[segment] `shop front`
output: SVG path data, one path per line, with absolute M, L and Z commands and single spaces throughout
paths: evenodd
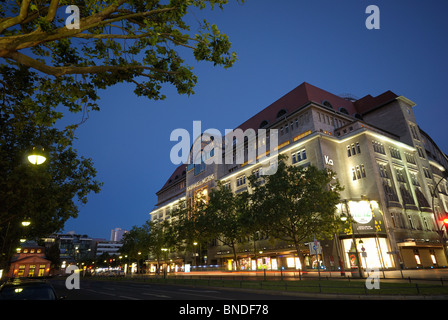
M 394 267 L 383 219 L 383 215 L 376 201 L 363 200 L 359 201 L 347 201 L 337 206 L 340 216 L 348 218 L 344 229 L 339 235 L 341 247 L 340 255 L 343 257 L 345 268 L 350 269 L 361 267 L 363 269 L 371 268 L 380 269 L 388 269 Z
M 405 268 L 410 269 L 430 268 L 434 268 L 447 267 L 447 260 L 445 255 L 444 250 L 441 244 L 434 243 L 430 243 L 419 241 L 405 241 L 398 244 L 403 262 Z

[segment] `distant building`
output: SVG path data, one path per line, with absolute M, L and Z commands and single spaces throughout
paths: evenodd
M 82 235 L 76 234 L 73 230 L 64 234 L 54 234 L 47 238 L 44 239 L 47 248 L 55 243 L 59 244 L 60 256 L 61 261 L 66 261 L 66 263 L 70 263 L 86 259 L 94 259 L 95 257 L 96 246 L 97 242 L 106 240 L 104 239 L 96 239 L 92 238 L 87 235 Z
M 8 276 L 11 278 L 22 277 L 44 277 L 49 275 L 50 269 L 51 261 L 45 258 L 45 247 L 38 246 L 35 242 L 31 242 L 23 245 L 12 258 L 9 272 Z
M 121 248 L 123 244 L 115 241 L 102 241 L 97 243 L 96 252 L 96 257 L 97 257 L 105 253 L 109 254 L 110 255 L 119 255 L 120 251 Z
M 127 230 L 124 230 L 120 228 L 116 228 L 112 230 L 111 233 L 110 241 L 120 242 L 122 239 L 125 233 L 127 233 Z

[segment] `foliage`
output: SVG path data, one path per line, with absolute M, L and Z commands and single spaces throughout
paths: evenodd
M 71 145 L 70 131 L 35 125 L 43 115 L 38 109 L 32 112 L 24 105 L 14 107 L 9 102 L 14 103 L 13 98 L 8 102 L 4 99 L 0 107 L 0 241 L 2 252 L 1 263 L 7 261 L 18 243 L 19 238 L 37 239 L 61 230 L 68 219 L 77 217 L 79 210 L 78 206 L 86 203 L 88 194 L 92 192 L 100 192 L 101 183 L 95 180 L 96 172 L 90 159 L 78 156 L 76 151 Z M 47 160 L 42 165 L 34 166 L 27 161 L 26 156 L 31 147 L 37 145 L 45 145 Z M 23 228 L 20 222 L 29 217 L 31 224 L 28 228 Z M 7 82 L 18 80 L 11 78 Z
M 237 255 L 237 245 L 245 236 L 245 230 L 242 218 L 242 213 L 247 203 L 247 197 L 241 194 L 236 194 L 227 188 L 223 187 L 222 183 L 218 182 L 217 187 L 210 192 L 210 197 L 204 213 L 204 215 L 202 215 L 203 223 L 206 227 L 206 231 L 210 238 L 214 238 L 224 245 L 228 246 L 232 249 L 234 256 L 234 261 L 238 262 Z
M 68 218 L 76 218 L 79 210 L 75 201 L 85 205 L 89 192 L 99 192 L 102 183 L 94 180 L 96 173 L 91 160 L 79 156 L 72 146 L 76 128 L 88 118 L 89 111 L 98 109 L 99 91 L 119 83 L 133 84 L 134 94 L 156 100 L 166 98 L 161 89 L 167 84 L 173 85 L 179 94 L 192 94 L 197 80 L 191 67 L 186 62 L 186 54 L 190 52 L 197 61 L 205 61 L 227 68 L 232 66 L 236 59 L 236 54 L 230 51 L 231 44 L 227 36 L 219 31 L 218 27 L 205 21 L 199 23 L 197 30 L 193 31 L 188 21 L 192 10 L 218 7 L 222 9 L 228 0 L 203 0 L 139 1 L 109 0 L 101 2 L 90 0 L 66 0 L 36 1 L 0 1 L 0 127 L 0 225 L 1 263 L 8 260 L 19 238 L 24 236 L 24 230 L 20 228 L 20 221 L 25 217 L 32 218 L 32 225 L 26 232 L 26 237 L 40 237 L 60 230 Z M 23 160 L 28 149 L 37 145 L 44 146 L 47 151 L 48 161 L 39 167 L 32 167 Z M 76 5 L 80 10 L 80 29 L 67 28 L 65 8 L 69 5 Z M 61 129 L 58 122 L 67 111 L 75 113 L 82 112 L 81 122 Z
M 195 32 L 189 23 L 192 12 L 210 7 L 223 9 L 228 0 L 202 0 L 140 1 L 110 0 L 101 2 L 90 0 L 66 1 L 62 0 L 36 1 L 25 0 L 20 2 L 9 1 L 0 3 L 0 56 L 5 62 L 1 75 L 4 82 L 10 73 L 23 74 L 33 80 L 30 84 L 34 88 L 39 88 L 40 94 L 51 97 L 47 92 L 58 92 L 55 98 L 74 112 L 80 111 L 84 108 L 97 109 L 98 91 L 119 83 L 128 83 L 134 86 L 134 94 L 156 100 L 165 98 L 161 91 L 165 84 L 172 84 L 180 94 L 192 94 L 197 78 L 193 73 L 193 68 L 186 63 L 187 52 L 198 61 L 205 61 L 228 68 L 232 66 L 236 59 L 236 54 L 230 52 L 231 44 L 227 36 L 219 31 L 217 26 L 206 21 L 199 22 Z M 76 5 L 80 11 L 80 29 L 66 27 L 68 15 L 64 12 L 68 5 Z
M 265 176 L 265 184 L 253 184 L 252 202 L 257 209 L 259 215 L 258 220 L 269 221 L 263 226 L 272 237 L 294 244 L 298 255 L 301 259 L 300 244 L 307 241 L 312 241 L 314 236 L 318 239 L 332 238 L 341 221 L 335 217 L 336 206 L 340 201 L 339 192 L 343 190 L 335 176 L 335 172 L 325 169 L 321 170 L 312 165 L 307 167 L 295 166 L 288 166 L 285 162 L 286 157 L 279 157 L 277 174 Z

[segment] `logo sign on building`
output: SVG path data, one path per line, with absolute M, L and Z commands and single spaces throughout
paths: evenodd
M 367 224 L 371 221 L 373 217 L 373 213 L 369 203 L 368 201 L 351 201 L 349 202 L 350 212 L 354 220 L 358 223 L 363 224 Z
M 386 233 L 385 231 L 382 214 L 377 201 L 360 200 L 362 201 L 348 201 L 347 204 L 343 203 L 338 206 L 338 210 L 346 213 L 348 209 L 348 211 L 351 216 L 353 220 L 353 231 L 351 225 L 342 233 L 348 235 L 354 232 L 359 235 L 376 234 L 381 235 Z
M 325 164 L 333 166 L 334 164 L 333 160 L 329 158 L 329 157 L 328 155 L 324 155 Z

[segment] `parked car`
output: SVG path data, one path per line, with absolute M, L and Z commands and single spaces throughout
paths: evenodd
M 38 280 L 28 280 L 16 279 L 10 282 L 6 282 L 0 286 L 0 300 L 56 300 L 60 299 L 57 294 L 52 285 L 46 281 Z

